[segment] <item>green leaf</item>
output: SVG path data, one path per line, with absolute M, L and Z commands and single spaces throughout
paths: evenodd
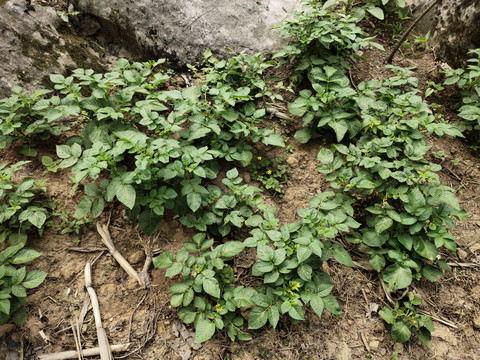
M 219 298 L 220 296 L 220 289 L 219 284 L 217 279 L 213 278 L 207 278 L 203 280 L 203 288 L 206 293 L 214 297 L 215 298 Z
M 157 231 L 161 224 L 162 220 L 162 216 L 158 215 L 151 209 L 145 209 L 145 210 L 141 212 L 138 218 L 138 222 L 143 231 L 148 235 L 151 235 Z
M 333 6 L 337 4 L 338 2 L 338 0 L 328 0 L 323 4 L 322 9 L 328 9 L 328 8 Z
M 183 268 L 183 264 L 182 264 L 178 262 L 174 262 L 167 270 L 165 275 L 168 277 L 172 277 L 177 275 L 181 272 Z
M 7 299 L 1 299 L 0 302 L 0 312 L 4 313 L 8 315 L 10 314 L 10 305 L 11 305 L 9 300 Z
M 405 210 L 411 214 L 417 217 L 418 217 L 423 214 L 426 208 L 425 205 L 426 205 L 425 198 L 421 191 L 417 188 L 414 188 L 413 190 L 409 192 L 408 197 L 408 203 L 405 203 Z
M 184 282 L 180 283 L 176 283 L 169 287 L 168 290 L 173 293 L 184 293 L 188 291 L 190 289 L 191 285 L 191 280 L 190 283 Z
M 332 313 L 332 314 L 337 315 L 342 313 L 342 311 L 338 302 L 332 295 L 327 295 L 322 299 L 324 303 L 325 309 Z
M 277 325 L 279 320 L 279 312 L 277 307 L 275 306 L 270 306 L 268 312 L 268 320 L 273 328 L 276 328 Z
M 303 321 L 304 320 L 304 316 L 303 311 L 301 305 L 294 303 L 296 304 L 292 304 L 292 305 L 288 312 L 289 316 L 294 319 Z
M 262 142 L 266 145 L 270 145 L 282 147 L 285 147 L 285 143 L 281 135 L 279 134 L 273 133 L 275 134 L 271 134 L 263 138 Z
M 391 332 L 392 338 L 394 342 L 403 343 L 404 343 L 409 340 L 411 336 L 411 332 L 407 325 L 402 322 L 396 322 L 392 327 Z
M 194 212 L 198 210 L 200 208 L 202 199 L 200 194 L 195 192 L 192 192 L 187 195 L 187 203 L 191 210 Z
M 386 264 L 386 262 L 384 256 L 379 254 L 375 254 L 370 257 L 369 261 L 374 270 L 375 270 L 378 272 L 382 271 Z
M 329 126 L 333 129 L 336 135 L 337 141 L 340 142 L 343 138 L 348 130 L 348 126 L 345 120 L 343 120 L 337 121 L 336 120 L 329 122 Z
M 124 204 L 127 208 L 131 209 L 134 207 L 136 198 L 136 193 L 135 188 L 131 185 L 120 184 L 116 192 L 116 196 L 119 201 Z
M 310 305 L 315 312 L 319 317 L 321 317 L 324 307 L 324 303 L 321 297 L 320 296 L 315 294 L 316 295 L 313 295 L 310 301 Z
M 270 247 L 267 245 L 263 244 L 259 244 L 257 248 L 257 255 L 259 259 L 267 262 L 273 260 L 274 256 L 274 250 Z
M 438 253 L 438 251 L 435 245 L 427 239 L 425 239 L 420 236 L 414 236 L 413 246 L 415 251 L 420 255 L 423 257 L 428 259 L 432 261 L 437 257 Z
M 379 234 L 380 234 L 391 227 L 393 225 L 393 221 L 390 217 L 382 216 L 376 216 L 375 219 L 374 223 L 375 231 Z
M 369 13 L 375 17 L 380 20 L 384 20 L 384 14 L 382 9 L 381 8 L 372 6 L 373 7 L 368 7 L 367 10 Z
M 22 298 L 22 297 L 26 297 L 27 295 L 25 287 L 24 287 L 21 285 L 12 285 L 12 287 L 11 289 L 14 296 Z
M 402 266 L 398 264 L 392 264 L 386 268 L 383 277 L 384 280 L 388 285 L 389 290 L 396 290 L 405 288 L 411 284 L 412 280 L 412 273 L 410 268 Z
M 62 159 L 66 159 L 71 157 L 72 156 L 70 147 L 67 145 L 56 145 L 56 152 L 58 157 Z
M 305 263 L 300 263 L 297 269 L 298 274 L 302 280 L 307 281 L 311 281 L 312 274 L 312 270 L 311 266 Z
M 417 335 L 420 340 L 426 345 L 424 346 L 430 347 L 431 338 L 432 338 L 430 330 L 424 327 L 421 327 L 418 332 Z
M 0 253 L 0 264 L 4 263 L 4 262 L 15 254 L 26 245 L 23 243 L 19 243 L 19 244 L 7 247 L 7 248 Z
M 85 196 L 80 199 L 80 200 L 75 211 L 74 217 L 77 219 L 81 219 L 85 218 L 88 214 L 91 208 L 92 204 L 91 200 L 86 196 Z
M 411 250 L 413 245 L 413 237 L 406 233 L 402 233 L 398 235 L 398 240 L 407 250 Z
M 208 340 L 214 335 L 215 331 L 216 328 L 214 323 L 208 320 L 204 319 L 199 319 L 196 324 L 195 327 L 195 340 L 194 338 L 195 343 L 200 343 L 204 342 Z
M 300 245 L 297 250 L 297 259 L 299 264 L 303 262 L 308 259 L 311 255 L 313 251 L 313 250 L 308 247 Z
M 96 218 L 100 216 L 101 215 L 103 211 L 105 206 L 105 202 L 103 198 L 104 197 L 98 197 L 94 199 L 92 203 L 91 209 L 90 209 L 92 217 Z
M 379 311 L 379 315 L 389 324 L 394 324 L 396 319 L 392 309 L 390 307 L 386 306 Z
M 256 306 L 250 311 L 248 321 L 248 328 L 251 329 L 258 329 L 265 325 L 268 320 L 268 309 L 260 306 Z
M 27 218 L 30 223 L 38 228 L 41 228 L 45 222 L 47 218 L 47 215 L 42 211 L 34 211 L 30 212 Z
M 295 133 L 294 137 L 298 142 L 302 144 L 306 144 L 313 136 L 314 135 L 314 131 L 312 129 L 308 128 L 303 128 Z
M 159 255 L 153 258 L 152 262 L 155 267 L 160 269 L 165 268 L 170 266 L 174 263 L 175 259 L 173 253 L 169 251 L 164 251 L 166 252 L 163 252 Z
M 47 275 L 47 273 L 42 271 L 37 270 L 33 270 L 28 273 L 25 278 L 22 284 L 25 288 L 30 289 L 36 288 L 38 286 L 44 281 Z
M 345 250 L 341 244 L 335 243 L 333 246 L 333 255 L 334 257 L 340 264 L 351 267 L 355 267 L 355 266 L 350 256 L 346 250 Z
M 333 162 L 334 157 L 333 153 L 330 149 L 324 148 L 322 148 L 319 152 L 317 156 L 317 158 L 321 163 L 325 164 L 329 164 Z
M 13 264 L 21 264 L 29 262 L 41 256 L 41 253 L 33 249 L 29 248 L 24 248 L 19 251 L 11 258 L 10 263 Z
M 442 276 L 443 274 L 443 272 L 439 269 L 433 266 L 427 264 L 427 265 L 424 266 L 421 271 L 422 275 L 428 280 L 434 282 L 438 280 L 438 278 Z
M 12 319 L 16 325 L 21 326 L 22 326 L 25 324 L 26 320 L 26 311 L 24 307 L 22 306 L 21 308 L 14 312 L 13 316 L 12 314 Z
M 238 254 L 244 250 L 245 246 L 242 242 L 236 241 L 230 241 L 224 244 L 223 244 L 221 249 L 220 256 L 226 258 L 230 258 Z

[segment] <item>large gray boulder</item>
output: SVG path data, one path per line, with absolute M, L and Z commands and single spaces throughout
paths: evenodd
M 202 59 L 202 54 L 206 48 L 210 48 L 215 56 L 220 57 L 226 56 L 230 51 L 239 52 L 245 50 L 250 53 L 262 51 L 274 51 L 281 47 L 282 41 L 271 26 L 285 18 L 288 13 L 301 7 L 302 0 L 71 0 L 78 11 L 97 16 L 105 27 L 116 30 L 120 41 L 127 47 L 144 52 L 146 56 L 163 57 L 170 59 L 173 66 L 181 67 L 187 64 L 192 64 Z
M 100 54 L 94 51 L 81 39 L 72 34 L 63 34 L 57 30 L 65 25 L 53 8 L 36 5 L 28 5 L 26 0 L 0 0 L 0 98 L 8 96 L 12 87 L 18 85 L 30 91 L 40 87 L 45 87 L 49 84 L 48 75 L 52 73 L 63 73 L 70 69 L 80 67 L 93 68 L 100 72 L 104 67 L 105 59 L 101 58 Z
M 423 18 L 417 26 L 416 30 L 424 34 L 430 31 L 431 33 L 430 43 L 433 47 L 438 58 L 443 60 L 453 67 L 459 67 L 464 65 L 467 58 L 468 49 L 480 48 L 480 0 L 442 0 Z M 430 4 L 432 0 L 407 0 L 407 3 L 413 7 L 413 13 L 414 17 L 420 15 L 426 7 Z

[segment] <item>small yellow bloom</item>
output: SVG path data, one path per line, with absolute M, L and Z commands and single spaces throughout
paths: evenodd
M 290 289 L 293 291 L 295 291 L 299 289 L 300 285 L 300 283 L 296 281 L 290 281 L 289 286 L 290 284 Z
M 271 175 L 272 173 L 271 169 L 270 171 L 269 169 L 267 172 L 268 175 Z
M 215 307 L 216 312 L 220 312 L 224 309 L 222 307 L 218 302 Z
M 262 158 L 263 157 L 259 156 L 258 155 L 257 160 L 261 161 L 259 160 L 262 160 Z

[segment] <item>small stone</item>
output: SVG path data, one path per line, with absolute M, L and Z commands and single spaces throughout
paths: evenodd
M 130 255 L 129 258 L 131 264 L 136 264 L 142 262 L 145 257 L 145 254 L 143 250 L 137 250 Z
M 402 354 L 404 350 L 404 348 L 403 344 L 399 343 L 395 343 L 394 348 L 394 352 L 395 350 L 398 354 Z
M 472 252 L 474 252 L 480 250 L 480 242 L 478 242 L 476 243 L 471 246 L 470 246 L 469 250 Z
M 295 155 L 291 155 L 287 157 L 286 162 L 291 168 L 296 168 L 298 165 L 298 159 Z
M 465 250 L 461 249 L 458 249 L 457 254 L 458 252 L 458 255 L 461 260 L 465 260 L 468 256 L 468 254 Z
M 474 329 L 478 329 L 476 330 L 480 329 L 480 316 L 476 316 L 473 320 L 473 323 Z
M 379 346 L 380 342 L 376 340 L 369 342 L 369 346 L 372 351 L 377 351 Z

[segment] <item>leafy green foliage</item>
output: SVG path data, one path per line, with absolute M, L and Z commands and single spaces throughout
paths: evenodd
M 402 304 L 396 302 L 393 309 L 387 306 L 380 310 L 379 314 L 391 327 L 391 335 L 394 342 L 405 343 L 411 338 L 412 334 L 416 334 L 418 338 L 428 347 L 430 348 L 431 334 L 434 330 L 431 317 L 424 315 L 420 315 L 417 311 L 417 307 L 421 304 L 421 300 L 409 292 L 408 295 L 408 301 L 403 301 Z
M 35 197 L 45 191 L 45 181 L 39 181 L 26 177 L 22 179 L 21 183 L 15 183 L 12 179 L 14 175 L 20 168 L 28 163 L 28 161 L 22 161 L 8 167 L 4 164 L 0 165 L 0 244 L 9 239 L 10 244 L 15 244 L 26 241 L 28 232 L 35 233 L 41 235 L 50 216 L 49 209 L 50 204 L 41 204 Z
M 69 128 L 58 123 L 66 116 L 72 117 L 78 115 L 80 110 L 71 95 L 61 99 L 59 96 L 44 97 L 52 91 L 44 90 L 39 90 L 31 95 L 27 95 L 20 87 L 13 87 L 11 96 L 0 100 L 0 148 L 3 148 L 15 141 L 19 140 L 23 140 L 24 144 L 19 152 L 28 156 L 36 156 L 36 151 L 33 144 L 34 136 L 43 140 L 47 139 L 52 135 L 57 136 Z
M 379 272 L 384 270 L 383 277 L 390 290 L 404 289 L 416 278 L 423 276 L 433 281 L 448 267 L 439 255 L 439 249 L 443 247 L 456 252 L 455 238 L 447 232 L 447 226 L 453 228 L 453 217 L 460 219 L 465 218 L 465 212 L 460 207 L 452 189 L 441 184 L 436 174 L 442 167 L 424 160 L 429 147 L 420 131 L 457 136 L 462 136 L 454 127 L 437 121 L 427 110 L 427 106 L 417 94 L 415 88 L 417 80 L 410 76 L 410 71 L 392 67 L 397 75 L 380 82 L 371 81 L 359 84 L 359 92 L 355 99 L 363 121 L 361 134 L 348 146 L 336 144 L 330 149 L 321 149 L 318 159 L 324 164 L 317 169 L 326 174 L 332 188 L 343 193 L 360 202 L 364 210 L 356 216 L 363 218 L 360 232 L 348 237 L 350 241 L 367 247 L 372 267 Z
M 462 97 L 462 105 L 459 110 L 459 116 L 468 122 L 474 122 L 470 127 L 472 127 L 478 131 L 480 128 L 480 49 L 475 49 L 468 52 L 473 56 L 468 60 L 468 64 L 466 70 L 462 69 L 454 69 L 446 71 L 445 74 L 446 78 L 443 85 L 451 85 L 456 84 L 460 90 Z
M 252 337 L 247 331 L 239 310 L 249 308 L 248 328 L 254 330 L 261 328 L 268 322 L 276 328 L 281 314 L 286 314 L 292 321 L 304 320 L 303 307 L 308 304 L 320 317 L 324 309 L 336 314 L 341 314 L 339 304 L 331 294 L 332 287 L 328 275 L 321 270 L 322 263 L 332 256 L 341 263 L 348 266 L 354 266 L 351 258 L 341 245 L 327 240 L 323 242 L 319 239 L 334 238 L 340 230 L 347 231 L 352 227 L 360 226 L 347 214 L 354 212 L 345 196 L 326 193 L 318 196 L 311 201 L 312 209 L 299 210 L 300 222 L 278 226 L 279 221 L 274 215 L 276 208 L 266 206 L 263 216 L 251 213 L 245 221 L 239 224 L 241 229 L 244 225 L 251 228 L 249 237 L 243 241 L 234 241 L 218 242 L 203 232 L 197 233 L 190 242 L 184 243 L 183 248 L 175 255 L 167 250 L 153 259 L 154 266 L 167 269 L 166 275 L 171 277 L 181 275 L 181 282 L 172 285 L 169 290 L 173 293 L 170 299 L 171 306 L 180 307 L 178 313 L 184 322 L 194 324 L 196 330 L 195 341 L 200 342 L 208 340 L 216 330 L 226 329 L 228 336 L 232 339 L 248 340 Z M 241 253 L 247 247 L 256 247 L 259 261 L 252 266 L 251 275 L 264 280 L 256 289 L 238 284 L 232 265 L 233 258 Z M 227 174 L 227 179 L 232 180 L 237 171 Z M 221 197 L 213 207 L 217 207 Z
M 259 181 L 263 186 L 267 190 L 274 194 L 277 193 L 281 198 L 284 193 L 283 189 L 284 185 L 288 183 L 290 170 L 284 163 L 284 158 L 275 159 L 269 160 L 257 155 L 250 164 L 250 171 L 251 179 L 255 181 Z
M 262 54 L 248 55 L 244 52 L 225 60 L 216 59 L 208 49 L 200 67 L 190 66 L 194 80 L 185 79 L 185 87 L 176 84 L 171 71 L 160 69 L 165 60 L 131 63 L 122 58 L 109 73 L 97 74 L 91 69 L 75 69 L 70 76 L 51 75 L 56 95 L 44 90 L 29 96 L 16 87 L 11 98 L 0 100 L 0 147 L 23 140 L 22 153 L 35 156 L 35 138 L 59 135 L 73 118 L 81 126 L 81 132 L 56 146 L 57 159 L 46 156 L 41 159 L 47 170 L 72 169 L 73 192 L 83 190 L 74 214 L 59 211 L 63 233 L 81 230 L 82 225 L 100 216 L 109 202 L 117 201 L 124 205 L 130 218 L 136 220 L 147 235 L 157 231 L 166 212 L 176 214 L 183 225 L 196 231 L 176 254 L 166 251 L 153 259 L 154 265 L 179 280 L 170 287 L 170 302 L 185 323 L 194 323 L 196 343 L 206 341 L 223 329 L 232 340 L 251 340 L 251 333 L 269 324 L 275 328 L 283 318 L 296 322 L 304 319 L 307 305 L 320 317 L 325 309 L 338 316 L 342 310 L 332 294 L 333 286 L 321 266 L 333 257 L 339 263 L 353 268 L 354 262 L 337 238 L 343 237 L 369 255 L 372 268 L 381 273 L 390 290 L 403 289 L 422 276 L 434 282 L 449 265 L 439 257 L 442 247 L 456 252 L 455 238 L 446 230 L 453 227 L 453 219 L 466 217 L 451 188 L 441 184 L 436 173 L 442 168 L 424 158 L 429 149 L 423 134 L 461 136 L 458 130 L 434 117 L 417 93 L 417 82 L 410 69 L 390 67 L 394 74 L 387 80 L 364 82 L 353 88 L 347 75 L 348 64 L 366 44 L 382 49 L 356 25 L 367 13 L 380 19 L 393 7 L 404 7 L 403 0 L 372 0 L 352 9 L 350 0 L 318 2 L 312 0 L 278 27 L 290 43 L 268 61 Z M 303 128 L 294 135 L 301 144 L 320 136 L 333 143 L 318 151 L 319 169 L 330 183 L 330 188 L 309 200 L 309 209 L 298 209 L 298 222 L 283 224 L 275 216 L 276 208 L 264 204 L 257 188 L 243 183 L 236 166 L 252 169 L 252 177 L 269 189 L 281 193 L 289 169 L 280 162 L 253 159 L 252 144 L 260 141 L 267 146 L 285 147 L 286 138 L 264 124 L 267 102 L 283 101 L 280 91 L 290 90 L 293 83 L 302 86 L 296 99 L 287 105 L 290 113 L 302 119 Z M 27 232 L 42 232 L 50 213 L 32 200 L 44 185 L 26 177 L 19 185 L 11 181 L 13 172 L 25 163 L 20 163 L 9 169 L 0 166 L 1 243 L 8 239 L 11 246 L 0 254 L 0 308 L 0 321 L 12 314 L 16 322 L 22 320 L 20 307 L 26 300 L 26 289 L 40 285 L 45 273 L 15 269 L 14 265 L 29 261 L 40 254 L 24 247 Z M 419 300 L 411 297 L 409 301 L 380 313 L 392 327 L 393 340 L 404 342 L 415 332 L 428 344 L 432 322 L 414 312 Z M 267 75 L 270 68 L 288 61 L 296 65 L 289 87 Z M 239 276 L 236 261 L 248 251 L 256 254 L 256 262 Z M 472 76 L 457 71 L 450 82 L 464 85 L 476 81 L 478 69 L 472 67 Z
M 0 252 L 0 325 L 5 324 L 10 318 L 18 325 L 23 325 L 26 319 L 26 312 L 24 306 L 27 302 L 27 289 L 32 289 L 40 285 L 44 280 L 47 274 L 42 271 L 35 270 L 27 272 L 26 267 L 16 268 L 15 265 L 19 265 L 27 263 L 39 257 L 41 254 L 33 249 L 25 248 L 25 242 L 20 242 L 15 245 L 12 245 Z
M 25 248 L 28 235 L 42 234 L 50 216 L 49 210 L 36 201 L 35 197 L 45 190 L 44 183 L 30 178 L 23 178 L 20 184 L 11 181 L 16 171 L 29 162 L 23 161 L 8 167 L 0 164 L 0 244 L 7 241 L 10 245 L 0 252 L 0 325 L 5 323 L 11 319 L 18 325 L 23 325 L 26 319 L 26 313 L 24 307 L 27 301 L 27 289 L 31 289 L 40 285 L 46 277 L 46 273 L 36 270 L 27 272 L 26 267 L 16 268 L 16 265 L 25 264 L 39 257 L 40 253 L 33 249 Z

